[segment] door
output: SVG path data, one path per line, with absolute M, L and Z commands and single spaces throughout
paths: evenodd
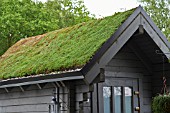
M 103 87 L 103 93 L 104 109 L 104 113 L 139 113 L 140 108 L 139 107 L 139 94 L 138 89 L 139 91 L 139 86 L 138 79 L 120 78 L 106 78 L 106 80 Z

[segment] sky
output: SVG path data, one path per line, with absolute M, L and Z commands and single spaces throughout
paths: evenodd
M 101 17 L 113 15 L 116 12 L 124 11 L 130 9 L 134 8 L 139 6 L 139 2 L 136 1 L 138 0 L 84 0 L 84 2 L 86 6 L 91 13 L 96 15 L 97 16 L 101 15 Z
M 112 15 L 116 12 L 124 11 L 130 9 L 134 8 L 135 7 L 139 6 L 139 2 L 138 4 L 137 0 L 84 0 L 84 2 L 86 6 L 91 13 L 96 15 L 98 17 L 103 17 Z M 38 0 L 44 2 L 47 0 Z

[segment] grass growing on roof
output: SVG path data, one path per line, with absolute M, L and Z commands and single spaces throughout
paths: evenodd
M 116 13 L 115 15 L 101 19 L 89 21 L 90 22 L 83 23 L 70 27 L 51 32 L 46 34 L 28 38 L 20 40 L 7 51 L 0 59 L 0 78 L 3 79 L 33 75 L 37 74 L 46 73 L 71 69 L 79 68 L 84 66 L 92 57 L 95 53 L 101 46 L 118 28 L 133 12 L 135 9 L 120 13 Z

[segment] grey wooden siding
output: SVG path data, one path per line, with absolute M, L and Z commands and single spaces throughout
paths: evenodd
M 45 85 L 43 89 L 39 89 L 36 85 L 32 85 L 29 87 L 28 87 L 23 93 L 19 87 L 15 87 L 11 89 L 10 89 L 8 93 L 3 89 L 0 89 L 0 113 L 48 113 L 48 106 L 51 102 L 53 94 L 53 90 L 56 88 L 50 83 L 49 83 Z M 69 107 L 68 105 L 69 99 L 68 92 L 70 91 L 65 87 L 60 87 L 59 90 L 60 95 L 59 100 L 60 104 L 61 102 L 61 108 L 60 106 L 61 113 L 69 113 L 65 111 L 67 111 Z
M 9 88 L 8 94 L 4 89 L 0 89 L 0 113 L 48 113 L 48 106 L 51 102 L 53 94 L 52 94 L 54 89 L 59 89 L 59 102 L 61 103 L 59 108 L 61 112 L 59 113 L 102 113 L 103 106 L 102 93 L 102 83 L 95 83 L 93 86 L 93 92 L 90 92 L 89 86 L 82 80 L 78 80 L 74 81 L 71 81 L 65 84 L 64 86 L 56 87 L 51 83 L 46 84 L 41 90 L 36 85 L 32 85 L 26 89 L 23 93 L 19 87 Z M 112 59 L 104 68 L 105 70 L 106 80 L 107 76 L 118 77 L 122 77 L 139 78 L 140 84 L 140 91 L 141 105 L 143 109 L 141 113 L 151 113 L 151 102 L 152 96 L 156 95 L 156 94 L 161 92 L 162 84 L 162 65 L 159 60 L 152 59 L 152 62 L 159 61 L 152 65 L 153 75 L 150 74 L 148 70 L 132 49 L 128 45 L 124 45 L 124 46 Z M 166 60 L 165 69 L 165 74 L 167 77 L 167 82 L 168 88 L 170 91 L 170 65 Z
M 89 86 L 85 84 L 86 83 L 82 80 L 77 81 L 74 83 L 76 83 L 75 85 L 76 99 L 76 109 L 75 113 L 91 113 L 91 93 L 89 91 Z
M 163 68 L 162 64 L 155 64 L 154 67 L 154 75 L 152 77 L 152 81 L 153 87 L 152 85 L 153 91 L 153 95 L 158 95 L 156 94 L 161 93 L 161 89 L 163 88 L 163 79 L 162 81 L 163 73 Z M 169 63 L 165 63 L 165 67 L 164 74 L 165 72 L 164 76 L 166 77 L 167 81 L 166 80 L 168 90 L 170 91 L 170 64 Z
M 143 100 L 141 100 L 141 105 L 142 103 L 143 108 L 141 113 L 151 113 L 151 106 L 152 88 L 151 75 L 140 60 L 132 50 L 126 44 L 115 56 L 108 64 L 105 68 L 106 72 L 113 72 L 113 75 L 106 74 L 106 76 L 111 76 L 120 77 L 118 76 L 124 77 L 122 76 L 127 77 L 129 76 L 133 78 L 141 78 L 141 82 L 143 82 L 140 84 L 142 89 L 140 93 L 142 93 L 141 96 L 142 99 L 143 97 Z M 135 74 L 139 74 L 142 76 L 135 76 Z M 122 73 L 123 74 L 118 74 L 118 73 Z M 129 74 L 133 73 L 132 74 L 132 75 Z M 124 72 L 126 73 L 123 73 Z

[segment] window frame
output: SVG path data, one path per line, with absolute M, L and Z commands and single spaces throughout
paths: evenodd
M 134 93 L 135 91 L 139 91 L 139 92 L 141 91 L 141 87 L 138 85 L 141 85 L 141 79 L 137 78 L 121 78 L 107 77 L 105 80 L 104 84 L 103 82 L 103 87 L 111 87 L 112 94 L 114 94 L 113 86 L 114 87 L 120 87 L 118 86 L 124 87 L 124 94 L 125 92 L 125 87 L 129 87 L 132 88 L 131 94 L 132 92 L 131 101 L 131 109 L 132 107 L 131 111 L 132 109 L 131 113 L 139 113 L 139 111 L 135 111 L 135 107 L 139 107 L 137 106 L 141 107 L 143 105 L 139 104 L 142 102 L 139 102 L 144 100 L 142 98 L 138 98 L 140 97 L 139 95 L 135 95 Z M 112 98 L 111 108 L 110 113 L 115 113 L 115 107 L 114 102 L 115 104 L 114 100 L 115 100 L 112 95 L 111 100 Z M 124 101 L 124 102 L 122 101 L 123 105 L 121 106 L 124 106 L 120 109 L 122 109 L 121 112 L 122 113 L 127 113 L 124 111 L 128 110 L 126 108 L 125 101 L 126 103 L 125 99 L 125 95 L 124 97 L 122 97 Z M 104 97 L 103 100 L 103 113 L 105 108 L 104 107 Z

